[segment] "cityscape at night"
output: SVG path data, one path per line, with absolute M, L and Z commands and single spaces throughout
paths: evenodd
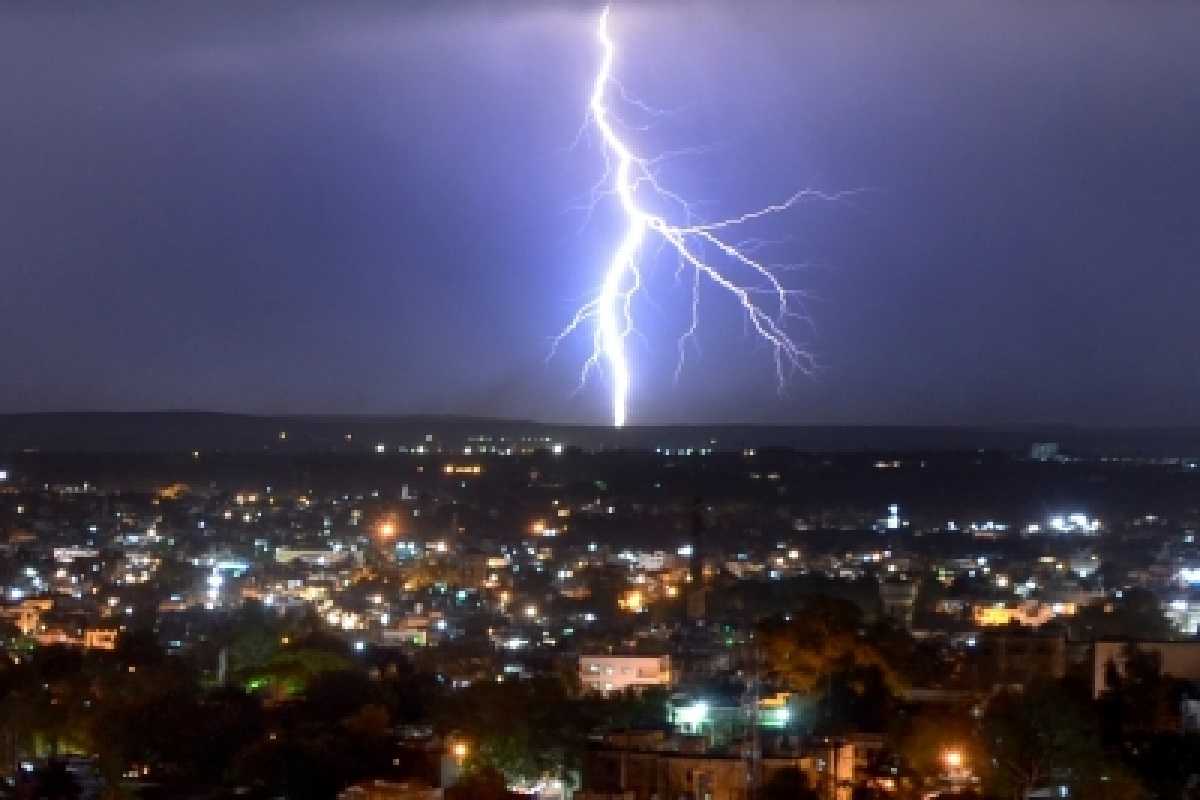
M 57 2 L 0 4 L 0 82 L 6 99 L 0 225 L 0 800 L 1200 800 L 1200 265 L 1200 4 L 766 0 L 290 2 L 175 4 Z

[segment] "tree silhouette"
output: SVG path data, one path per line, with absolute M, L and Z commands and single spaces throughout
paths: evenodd
M 807 776 L 801 771 L 793 767 L 787 767 L 774 771 L 763 786 L 761 797 L 765 800 L 818 800 L 819 795 L 809 784 Z

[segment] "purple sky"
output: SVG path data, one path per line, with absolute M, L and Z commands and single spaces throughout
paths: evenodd
M 596 148 L 569 148 L 582 119 L 598 53 L 591 35 L 597 7 L 543 3 L 99 3 L 61 1 L 0 7 L 0 336 L 0 411 L 196 408 L 254 412 L 465 413 L 604 423 L 609 415 L 602 381 L 575 393 L 578 369 L 591 344 L 581 335 L 546 363 L 550 340 L 598 281 L 619 220 L 603 205 L 588 224 L 573 208 L 603 168 Z M 740 212 L 809 185 L 829 190 L 869 187 L 850 203 L 807 205 L 754 232 L 777 240 L 772 260 L 811 264 L 788 279 L 813 293 L 813 331 L 800 330 L 824 368 L 777 393 L 770 357 L 718 292 L 704 292 L 699 353 L 677 384 L 671 375 L 688 308 L 667 258 L 650 268 L 651 300 L 642 306 L 631 422 L 1200 424 L 1200 5 L 1188 3 L 617 3 L 611 25 L 621 47 L 617 71 L 629 92 L 673 112 L 637 139 L 645 150 L 707 145 L 705 153 L 672 162 L 664 177 L 715 217 Z

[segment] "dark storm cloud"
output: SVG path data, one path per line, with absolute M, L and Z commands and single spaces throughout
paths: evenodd
M 594 7 L 548 4 L 93 4 L 60 2 L 0 8 L 0 86 L 7 106 L 0 134 L 4 181 L 0 196 L 0 411 L 78 408 L 192 408 L 300 412 L 452 411 L 603 422 L 608 417 L 599 385 L 572 394 L 587 341 L 571 341 L 547 364 L 549 341 L 596 280 L 615 222 L 603 209 L 588 226 L 570 210 L 601 168 L 594 149 L 567 150 L 578 128 L 596 55 L 591 36 Z M 699 352 L 677 386 L 670 377 L 685 311 L 671 298 L 671 263 L 654 274 L 655 304 L 645 306 L 632 416 L 641 421 L 1200 423 L 1200 355 L 1192 310 L 1200 293 L 1200 47 L 1200 7 L 1184 4 L 782 3 L 617 5 L 622 81 L 650 102 L 681 109 L 645 135 L 646 146 L 711 145 L 709 152 L 673 163 L 667 177 L 718 215 L 781 198 L 799 185 L 872 188 L 847 204 L 810 205 L 758 233 L 783 240 L 774 256 L 817 265 L 794 276 L 814 293 L 812 344 L 825 368 L 776 393 L 769 357 L 718 295 L 706 293 Z

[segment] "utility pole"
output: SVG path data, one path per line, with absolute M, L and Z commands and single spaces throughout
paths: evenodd
M 687 676 L 694 667 L 692 660 L 692 640 L 694 629 L 698 622 L 702 622 L 704 613 L 703 590 L 703 564 L 701 554 L 701 543 L 703 528 L 703 506 L 701 497 L 696 496 L 693 501 L 690 537 L 690 552 L 687 577 L 681 592 L 682 605 L 681 614 L 681 639 L 682 661 L 680 668 L 681 674 Z
M 690 587 L 686 594 L 684 606 L 684 620 L 688 627 L 694 627 L 703 623 L 706 615 L 703 567 L 702 545 L 704 522 L 703 498 L 696 496 L 693 502 L 691 533 L 691 552 L 689 566 Z
M 749 751 L 746 755 L 748 764 L 747 781 L 747 800 L 754 800 L 758 797 L 762 766 L 762 746 L 760 730 L 760 708 L 761 692 L 760 655 L 758 643 L 754 642 L 750 647 L 750 656 L 752 660 L 750 683 L 745 696 L 750 705 L 750 717 L 751 731 Z

